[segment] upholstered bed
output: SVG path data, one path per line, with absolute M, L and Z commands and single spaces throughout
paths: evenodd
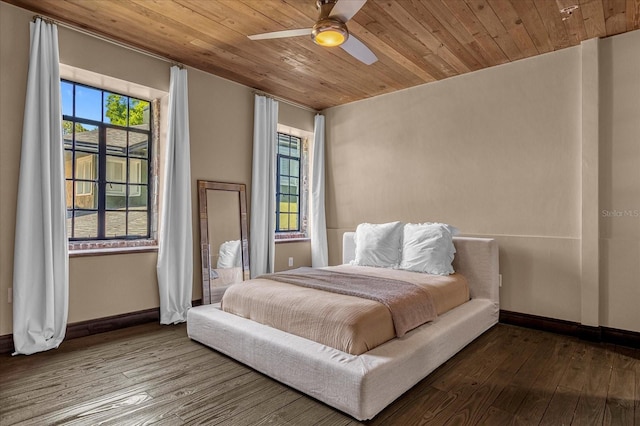
M 189 309 L 187 327 L 189 337 L 229 356 L 277 380 L 301 391 L 360 420 L 370 419 L 469 343 L 497 323 L 499 307 L 498 247 L 495 240 L 478 238 L 453 237 L 456 253 L 453 263 L 456 272 L 465 276 L 468 281 L 470 300 L 440 315 L 435 319 L 360 355 L 352 355 L 334 348 L 225 312 L 217 305 L 204 305 Z M 355 258 L 354 232 L 346 232 L 343 238 L 343 263 L 347 264 Z

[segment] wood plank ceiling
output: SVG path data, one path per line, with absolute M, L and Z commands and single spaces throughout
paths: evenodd
M 316 45 L 307 37 L 250 41 L 247 35 L 265 32 L 312 27 L 317 17 L 315 0 L 3 0 L 17 6 L 108 38 L 170 59 L 317 110 L 370 97 L 573 46 L 586 39 L 609 36 L 640 28 L 640 0 L 369 0 L 348 24 L 349 31 L 368 46 L 380 60 L 369 66 L 361 63 L 339 48 L 324 48 Z M 570 14 L 561 10 L 572 6 L 579 6 Z

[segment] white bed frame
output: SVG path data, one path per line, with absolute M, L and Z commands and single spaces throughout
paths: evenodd
M 495 239 L 455 237 L 454 241 L 457 251 L 454 262 L 454 269 L 467 277 L 470 288 L 471 300 L 440 316 L 435 320 L 411 331 L 401 338 L 396 338 L 361 355 L 352 355 L 306 339 L 221 311 L 218 305 L 202 305 L 188 311 L 187 329 L 189 337 L 233 358 L 279 381 L 305 393 L 360 420 L 370 419 L 472 341 L 498 322 L 499 296 L 498 249 Z M 343 238 L 343 260 L 346 264 L 355 257 L 354 233 L 348 231 Z

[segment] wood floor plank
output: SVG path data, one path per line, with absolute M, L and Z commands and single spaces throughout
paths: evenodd
M 487 413 L 488 409 L 502 391 L 513 378 L 514 372 L 498 369 L 493 372 L 493 373 L 468 399 L 455 408 L 455 413 L 447 421 L 444 425 L 476 425 L 483 417 Z
M 255 426 L 272 425 L 289 425 L 293 426 L 300 425 L 310 425 L 325 417 L 329 416 L 335 411 L 323 404 L 314 400 L 300 396 L 292 402 L 283 406 L 260 419 L 255 420 Z M 345 423 L 350 421 L 350 418 L 344 417 Z
M 558 383 L 564 374 L 570 360 L 576 347 L 576 341 L 556 338 L 554 343 L 553 350 L 549 357 L 544 363 L 545 367 L 536 378 L 532 385 L 531 389 L 527 394 L 515 414 L 517 419 L 525 424 L 538 424 L 541 420 L 551 401 Z
M 157 340 L 143 337 L 140 342 L 129 344 L 118 344 L 114 346 L 103 348 L 102 344 L 99 349 L 94 348 L 86 349 L 79 349 L 68 356 L 57 354 L 48 361 L 46 357 L 41 357 L 36 361 L 38 365 L 33 365 L 31 359 L 25 358 L 25 363 L 28 367 L 29 374 L 26 378 L 23 370 L 17 374 L 12 371 L 5 375 L 0 373 L 7 383 L 3 390 L 9 392 L 13 392 L 12 382 L 24 392 L 31 387 L 37 387 L 54 386 L 60 377 L 69 378 L 79 376 L 85 376 L 88 372 L 95 373 L 100 371 L 104 377 L 138 365 L 148 364 L 150 360 L 170 358 L 192 351 L 195 347 L 188 347 L 183 345 L 179 338 L 169 339 L 161 345 L 157 345 Z M 35 356 L 48 354 L 44 353 Z M 18 378 L 19 380 L 11 381 Z
M 147 424 L 166 418 L 177 417 L 184 421 L 178 414 L 186 406 L 197 407 L 215 403 L 216 399 L 237 387 L 255 382 L 258 377 L 242 367 L 236 369 L 228 370 L 212 376 L 200 375 L 195 374 L 191 381 L 191 385 L 178 392 L 163 394 L 141 405 L 106 416 L 95 416 L 90 419 L 94 424 L 111 425 L 117 426 L 128 422 L 132 419 L 139 419 L 134 423 Z
M 640 426 L 640 356 L 635 364 L 636 377 L 635 384 L 635 401 L 634 418 L 634 422 L 636 426 Z M 640 354 L 640 350 L 637 350 L 637 353 Z
M 540 423 L 540 426 L 546 426 L 567 425 L 571 424 L 578 401 L 581 392 L 568 388 L 558 386 L 546 410 Z
M 612 349 L 614 353 L 613 367 L 625 370 L 636 370 L 636 366 L 640 359 L 639 350 L 633 348 L 615 345 Z
M 215 422 L 211 422 L 211 424 L 227 424 L 231 422 L 235 425 L 242 426 L 240 425 L 252 426 L 258 424 L 265 416 L 269 416 L 280 408 L 288 405 L 302 397 L 294 391 L 287 391 L 287 389 L 279 389 L 272 387 L 269 392 L 265 392 L 260 395 L 262 401 L 255 399 L 251 401 L 243 399 L 240 404 L 226 410 L 224 416 L 218 418 Z
M 478 423 L 478 425 L 487 426 L 505 426 L 514 424 L 514 418 L 515 416 L 511 413 L 507 412 L 495 407 L 491 406 L 487 411 L 485 415 L 482 417 Z
M 627 425 L 632 426 L 634 423 L 634 413 L 635 403 L 634 399 L 635 391 L 635 370 L 625 370 L 613 367 L 606 402 L 604 420 L 603 424 L 608 425 L 623 426 Z
M 575 411 L 573 424 L 580 425 L 601 425 L 603 420 L 606 402 L 606 397 L 611 375 L 611 364 L 607 362 L 607 358 L 599 346 L 592 345 L 591 353 L 591 357 L 583 368 L 588 372 L 586 380 Z
M 385 411 L 368 423 L 371 425 L 385 425 L 395 423 L 405 425 L 422 424 L 423 417 L 430 418 L 434 417 L 436 412 L 447 406 L 451 402 L 451 398 L 449 394 L 432 387 L 427 387 L 422 394 L 415 398 L 408 404 L 404 404 L 401 409 L 395 411 L 390 415 L 386 415 Z M 396 403 L 401 403 L 401 401 L 396 401 Z
M 253 372 L 249 375 L 254 379 L 249 382 L 230 388 L 225 392 L 217 395 L 213 398 L 206 398 L 206 404 L 203 404 L 201 400 L 193 401 L 189 400 L 186 404 L 176 411 L 180 418 L 189 423 L 209 424 L 226 415 L 226 413 L 246 400 L 259 403 L 265 396 L 283 392 L 283 387 L 279 383 Z
M 137 381 L 131 380 L 122 374 L 125 370 L 146 364 L 146 368 L 151 368 L 159 374 L 172 374 L 177 364 L 170 362 L 162 369 L 158 365 L 177 358 L 184 358 L 189 361 L 189 355 L 195 349 L 184 345 L 174 345 L 168 344 L 158 348 L 149 348 L 145 356 L 139 355 L 123 355 L 121 359 L 115 359 L 109 363 L 102 359 L 89 364 L 74 365 L 42 374 L 35 374 L 23 381 L 14 382 L 18 389 L 13 386 L 8 386 L 3 390 L 11 394 L 4 400 L 4 405 L 7 410 L 20 411 L 35 404 L 37 406 L 28 410 L 34 417 L 42 412 L 51 411 L 66 405 L 70 399 L 80 403 L 98 391 L 106 392 L 110 390 L 133 385 Z M 53 404 L 38 404 L 39 401 L 53 400 Z M 21 416 L 25 413 L 16 413 Z
M 544 370 L 545 363 L 550 355 L 553 344 L 553 336 L 545 335 L 537 344 L 533 354 L 529 357 L 518 371 L 517 375 L 511 383 L 507 385 L 493 403 L 492 406 L 506 412 L 515 414 L 532 387 L 539 374 Z
M 565 388 L 572 389 L 580 393 L 586 382 L 588 374 L 588 370 L 583 367 L 590 362 L 592 350 L 592 346 L 584 342 L 577 342 L 577 346 L 564 374 L 560 381 L 559 385 Z
M 169 327 L 150 324 L 65 342 L 59 350 L 34 355 L 0 359 L 0 424 L 46 425 L 50 424 L 83 425 L 161 424 L 286 425 L 351 426 L 360 425 L 493 425 L 532 424 L 639 424 L 640 358 L 636 349 L 587 342 L 534 330 L 500 324 L 481 336 L 395 401 L 371 421 L 360 422 L 326 405 L 269 378 L 234 360 L 187 338 L 185 324 Z
M 333 413 L 323 418 L 316 422 L 307 423 L 314 426 L 354 426 L 363 424 L 341 413 L 334 411 Z

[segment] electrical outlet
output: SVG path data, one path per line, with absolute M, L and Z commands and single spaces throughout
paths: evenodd
M 8 303 L 11 304 L 12 302 L 12 287 L 9 287 L 8 290 Z
M 502 287 L 503 279 L 502 274 L 499 274 L 499 287 Z
M 289 257 L 288 262 L 288 266 L 291 267 L 294 265 L 294 259 L 293 257 Z

